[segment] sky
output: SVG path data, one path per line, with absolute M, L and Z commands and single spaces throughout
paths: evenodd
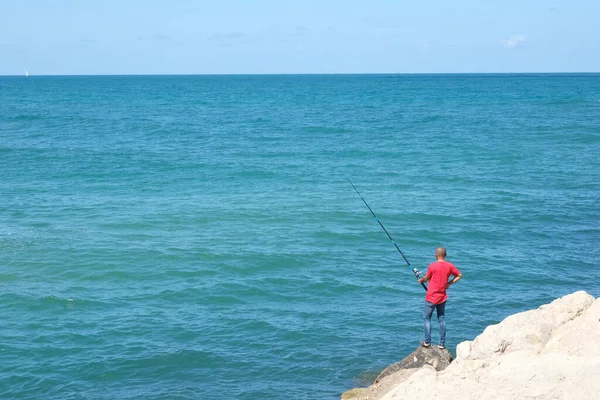
M 600 72 L 600 0 L 427 0 L 415 1 L 393 0 L 220 0 L 162 0 L 0 0 L 0 75 L 23 75 L 27 69 L 30 75 L 113 74 L 241 74 L 302 73 L 463 73 L 514 72 Z

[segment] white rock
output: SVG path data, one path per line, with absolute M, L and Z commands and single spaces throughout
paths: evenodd
M 481 335 L 477 337 L 471 345 L 471 349 L 465 357 L 465 352 L 461 349 L 460 357 L 474 359 L 485 359 L 520 350 L 539 352 L 546 344 L 550 338 L 551 332 L 579 315 L 592 304 L 595 298 L 585 292 L 580 291 L 556 300 L 535 310 L 526 311 L 509 316 L 499 324 L 488 326 Z M 459 358 L 458 349 L 456 358 Z
M 600 299 L 596 299 L 584 292 L 576 292 L 533 310 L 510 316 L 500 323 L 489 327 L 473 341 L 462 342 L 457 348 L 457 358 L 445 370 L 438 372 L 433 368 L 427 367 L 418 370 L 407 378 L 405 373 L 395 386 L 389 385 L 389 391 L 368 398 L 387 400 L 546 400 L 600 400 Z M 390 375 L 387 379 L 391 382 L 395 375 Z

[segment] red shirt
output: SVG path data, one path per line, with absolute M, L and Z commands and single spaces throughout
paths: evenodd
M 447 300 L 446 288 L 448 281 L 449 275 L 457 276 L 461 274 L 459 270 L 451 263 L 446 261 L 436 261 L 429 265 L 426 275 L 429 279 L 429 284 L 425 300 L 434 304 L 441 304 Z

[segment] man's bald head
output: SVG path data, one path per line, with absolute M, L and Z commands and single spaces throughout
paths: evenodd
M 446 254 L 446 250 L 444 247 L 440 247 L 436 249 L 436 258 L 441 259 L 445 259 L 447 252 Z

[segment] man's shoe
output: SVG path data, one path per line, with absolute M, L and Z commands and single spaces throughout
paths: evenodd
M 420 344 L 423 347 L 427 348 L 431 347 L 431 343 L 426 343 L 428 342 L 421 341 Z
M 440 349 L 445 349 L 446 348 L 444 344 L 439 344 L 438 347 Z

